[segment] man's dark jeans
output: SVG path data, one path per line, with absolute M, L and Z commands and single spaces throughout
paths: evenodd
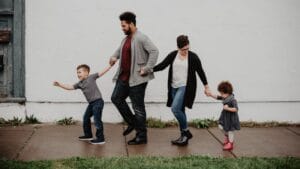
M 83 128 L 85 136 L 92 137 L 91 121 L 90 117 L 94 116 L 94 124 L 96 128 L 96 135 L 97 139 L 103 139 L 104 137 L 103 132 L 102 113 L 104 105 L 104 103 L 103 99 L 99 99 L 89 103 L 89 104 L 87 108 L 83 117 Z
M 136 129 L 137 133 L 136 136 L 143 139 L 147 139 L 146 118 L 146 113 L 144 100 L 146 87 L 147 87 L 147 82 L 136 86 L 130 87 L 128 83 L 118 80 L 114 89 L 111 99 L 114 104 L 117 108 L 124 119 L 128 124 L 128 125 L 132 126 Z M 126 101 L 126 99 L 129 95 L 129 97 L 132 103 L 132 107 L 134 111 L 135 114 L 133 114 Z

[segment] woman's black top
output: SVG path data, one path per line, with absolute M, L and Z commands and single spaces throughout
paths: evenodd
M 189 51 L 188 56 L 188 73 L 186 87 L 186 91 L 185 95 L 184 102 L 185 107 L 192 108 L 195 99 L 196 93 L 197 83 L 196 76 L 196 72 L 197 72 L 203 84 L 204 85 L 208 85 L 207 80 L 204 72 L 202 66 L 201 62 L 198 56 L 193 52 Z M 155 72 L 163 70 L 168 66 L 171 66 L 169 67 L 168 80 L 168 95 L 167 106 L 171 108 L 172 102 L 171 87 L 173 71 L 173 63 L 177 55 L 178 51 L 179 50 L 176 50 L 167 55 L 167 57 L 160 63 L 153 68 L 154 73 Z

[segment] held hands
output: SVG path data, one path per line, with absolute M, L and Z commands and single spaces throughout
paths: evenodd
M 110 58 L 109 62 L 110 66 L 113 66 L 117 61 L 117 59 L 113 57 L 111 58 Z
M 148 74 L 145 70 L 144 68 L 145 67 L 141 68 L 140 73 L 141 76 L 146 76 Z
M 212 97 L 210 98 L 218 99 L 218 96 L 212 93 L 208 86 L 206 84 L 205 89 L 205 91 L 204 92 L 207 97 Z
M 109 65 L 112 67 L 117 61 L 117 58 L 113 57 L 111 57 L 109 61 Z M 146 76 L 148 74 L 144 68 L 145 67 L 141 68 L 140 73 L 141 76 Z
M 110 65 L 107 67 L 102 71 L 98 73 L 99 77 L 103 76 L 103 75 L 109 71 L 112 67 L 114 65 Z
M 210 90 L 208 86 L 205 86 L 205 89 L 204 94 L 208 97 L 212 96 L 212 92 Z

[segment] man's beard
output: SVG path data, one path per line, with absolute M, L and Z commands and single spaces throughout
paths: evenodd
M 124 31 L 125 36 L 126 35 L 130 35 L 132 32 L 130 26 L 129 29 L 126 31 Z

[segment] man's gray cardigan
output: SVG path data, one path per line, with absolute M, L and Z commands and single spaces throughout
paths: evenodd
M 153 70 L 153 68 L 156 64 L 159 52 L 158 49 L 151 41 L 147 36 L 143 34 L 139 31 L 136 31 L 133 35 L 131 42 L 131 68 L 129 81 L 129 85 L 130 87 L 138 85 L 149 81 L 150 80 L 154 79 Z M 119 66 L 117 71 L 113 79 L 114 82 L 118 79 L 121 72 L 122 50 L 123 46 L 125 42 L 126 38 L 125 37 L 122 41 L 120 46 L 113 55 L 112 57 L 119 59 L 120 59 Z M 140 71 L 142 66 L 147 74 L 148 75 L 142 76 L 140 75 Z

